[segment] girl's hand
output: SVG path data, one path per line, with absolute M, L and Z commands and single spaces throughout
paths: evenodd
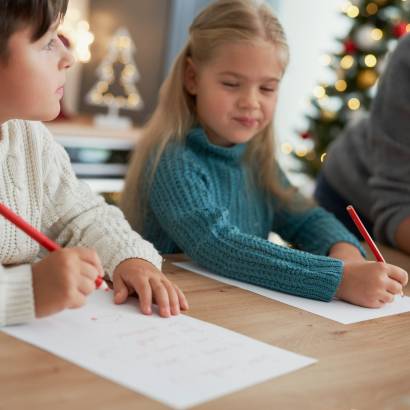
M 188 310 L 188 304 L 184 295 L 180 289 L 169 281 L 166 276 L 153 265 L 145 260 L 139 259 L 128 259 L 119 264 L 115 270 L 113 278 L 114 292 L 114 301 L 118 304 L 124 303 L 130 294 L 137 293 L 139 297 L 141 311 L 145 314 L 149 315 L 153 312 L 151 306 L 154 300 L 159 307 L 159 312 L 162 317 L 167 317 L 179 314 L 181 309 Z
M 80 248 L 65 248 L 51 253 L 40 261 L 32 265 L 33 287 L 36 317 L 44 317 L 58 312 L 67 308 L 78 308 L 85 304 L 87 296 L 96 289 L 95 284 L 96 277 L 105 275 L 99 258 L 96 252 L 92 249 Z
M 339 242 L 332 246 L 328 256 L 334 258 L 344 261 L 365 261 L 365 259 L 360 252 L 358 248 L 349 243 L 343 242 Z
M 362 261 L 353 261 L 351 262 L 345 262 L 344 267 L 342 280 L 336 293 L 337 297 L 346 301 L 363 307 L 376 308 L 383 306 L 384 304 L 393 302 L 394 296 L 402 294 L 403 288 L 407 284 L 408 278 L 407 272 L 400 268 L 386 263 Z

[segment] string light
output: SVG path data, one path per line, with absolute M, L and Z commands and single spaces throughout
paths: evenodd
M 313 93 L 318 99 L 324 99 L 322 98 L 326 97 L 326 91 L 324 87 L 322 86 L 316 86 Z
M 350 110 L 355 111 L 359 109 L 361 105 L 361 104 L 358 98 L 357 98 L 354 97 L 349 99 L 347 104 Z
M 308 151 L 306 148 L 300 148 L 295 151 L 296 156 L 300 157 L 301 158 L 305 157 L 307 155 Z
M 324 66 L 328 66 L 330 65 L 332 61 L 332 57 L 330 55 L 326 54 L 321 57 L 322 63 Z
M 354 18 L 356 18 L 360 13 L 360 11 L 358 7 L 353 5 L 350 5 L 347 9 L 346 13 L 349 17 Z
M 281 151 L 286 155 L 288 155 L 292 153 L 293 152 L 293 148 L 291 144 L 287 143 L 283 143 L 281 146 Z
M 369 54 L 365 56 L 364 61 L 367 67 L 373 68 L 374 67 L 377 65 L 377 59 L 373 54 Z
M 373 3 L 369 3 L 366 7 L 366 11 L 369 15 L 373 15 L 377 13 L 378 12 L 378 8 L 377 4 Z
M 90 29 L 88 22 L 80 19 L 81 14 L 75 7 L 68 10 L 61 27 L 62 34 L 69 40 L 72 51 L 76 60 L 84 63 L 90 61 L 91 58 L 90 47 L 94 40 L 94 36 Z
M 350 55 L 346 55 L 341 59 L 340 63 L 340 66 L 344 69 L 346 70 L 349 69 L 353 66 L 354 62 L 354 58 Z
M 380 41 L 383 37 L 383 35 L 384 35 L 382 30 L 378 28 L 374 28 L 371 32 L 371 35 L 372 39 L 376 41 Z
M 327 154 L 326 152 L 322 154 L 320 158 L 320 162 L 323 163 Z
M 337 80 L 335 84 L 335 89 L 340 92 L 344 92 L 347 88 L 347 84 L 345 80 Z
M 128 32 L 125 28 L 120 28 L 116 33 L 109 45 L 108 54 L 98 68 L 98 71 L 100 80 L 96 84 L 89 92 L 86 97 L 89 102 L 95 105 L 99 105 L 108 106 L 111 112 L 118 112 L 118 109 L 123 108 L 134 110 L 138 110 L 143 106 L 143 102 L 136 88 L 134 83 L 139 80 L 139 73 L 133 62 L 132 55 L 134 51 L 134 47 L 130 36 Z M 113 84 L 116 76 L 113 67 L 116 62 L 124 63 L 119 79 L 119 81 L 126 95 L 119 95 L 115 96 L 109 92 L 109 86 Z

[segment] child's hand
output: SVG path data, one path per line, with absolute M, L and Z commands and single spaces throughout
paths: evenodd
M 339 242 L 332 246 L 328 256 L 334 258 L 344 261 L 365 261 L 365 259 L 360 252 L 359 249 L 351 244 L 344 242 Z
M 84 305 L 87 296 L 96 289 L 95 283 L 96 277 L 104 275 L 102 266 L 99 258 L 96 252 L 92 249 L 80 248 L 65 248 L 51 253 L 40 261 L 32 265 L 33 285 L 36 317 L 44 317 L 60 311 L 67 308 L 76 308 Z
M 115 270 L 113 278 L 114 290 L 114 299 L 115 303 L 120 304 L 126 300 L 129 294 L 136 292 L 139 296 L 141 311 L 148 315 L 152 313 L 151 305 L 154 300 L 159 307 L 160 316 L 167 317 L 179 314 L 181 309 L 188 310 L 188 304 L 184 295 L 180 289 L 169 281 L 166 276 L 153 265 L 145 260 L 139 259 L 128 259 L 119 264 Z
M 342 280 L 336 293 L 338 298 L 357 305 L 372 308 L 380 307 L 387 303 L 391 303 L 394 299 L 394 295 L 398 295 L 402 294 L 403 288 L 407 284 L 408 278 L 407 272 L 400 268 L 386 263 L 364 261 L 364 262 L 353 261 L 351 262 L 345 262 Z

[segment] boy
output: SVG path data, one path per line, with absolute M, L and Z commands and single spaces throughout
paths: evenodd
M 189 307 L 181 291 L 160 272 L 161 258 L 152 245 L 133 232 L 119 210 L 104 203 L 103 199 L 94 195 L 87 186 L 76 179 L 64 150 L 55 142 L 41 123 L 26 120 L 50 120 L 56 117 L 60 109 L 59 102 L 62 97 L 66 71 L 73 63 L 72 57 L 58 38 L 57 27 L 66 10 L 68 0 L 0 0 L 0 201 L 66 248 L 43 256 L 39 245 L 0 216 L 0 325 L 20 323 L 55 313 L 64 309 L 81 307 L 95 287 L 96 276 L 107 274 L 114 283 L 114 302 L 123 303 L 129 294 L 136 292 L 139 296 L 141 311 L 150 315 L 152 299 L 158 304 L 161 316 L 167 317 Z M 37 261 L 39 255 L 45 257 Z

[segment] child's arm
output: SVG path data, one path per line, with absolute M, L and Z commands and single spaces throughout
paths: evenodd
M 203 266 L 218 274 L 268 288 L 305 297 L 327 301 L 332 299 L 343 279 L 345 285 L 340 296 L 354 303 L 361 304 L 364 298 L 366 304 L 375 306 L 381 295 L 387 298 L 386 289 L 392 283 L 388 276 L 383 282 L 376 278 L 370 278 L 377 283 L 365 297 L 358 298 L 356 293 L 362 292 L 364 286 L 352 291 L 348 284 L 352 282 L 351 270 L 356 275 L 361 274 L 371 262 L 362 262 L 362 266 L 355 266 L 343 276 L 345 265 L 339 260 L 279 246 L 264 239 L 241 232 L 231 221 L 228 209 L 217 205 L 211 191 L 212 182 L 196 163 L 179 158 L 162 159 L 156 172 L 149 200 L 150 207 L 163 228 L 167 233 L 186 254 Z M 385 265 L 380 269 L 390 274 L 390 266 Z M 401 270 L 403 278 L 406 273 Z
M 132 230 L 122 213 L 117 207 L 107 205 L 101 196 L 94 195 L 88 186 L 77 179 L 74 174 L 67 155 L 64 150 L 47 135 L 48 140 L 45 146 L 43 155 L 45 164 L 44 198 L 42 218 L 42 226 L 45 234 L 49 236 L 65 247 L 86 247 L 96 249 L 106 273 L 114 283 L 115 301 L 122 304 L 130 293 L 137 293 L 140 297 L 140 303 L 142 311 L 147 314 L 151 313 L 151 300 L 155 300 L 159 304 L 161 316 L 167 316 L 179 313 L 179 308 L 186 309 L 187 304 L 182 292 L 165 277 L 160 270 L 162 259 L 153 246 Z

